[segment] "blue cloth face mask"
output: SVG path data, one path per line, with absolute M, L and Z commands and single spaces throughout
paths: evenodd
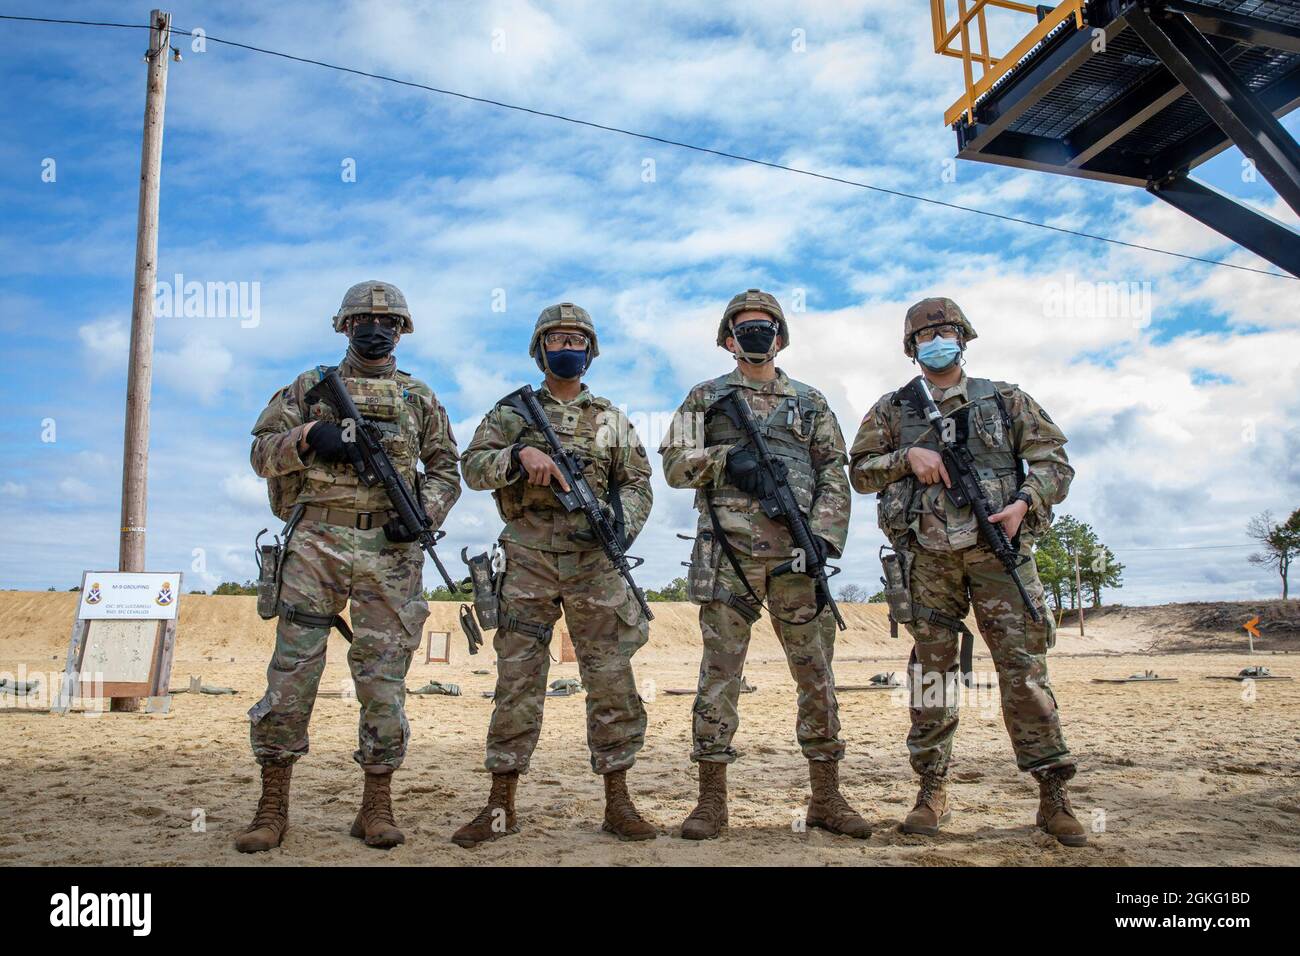
M 575 379 L 582 375 L 587 367 L 587 350 L 579 350 L 565 349 L 546 352 L 546 364 L 551 373 L 561 379 Z
M 947 368 L 953 364 L 961 354 L 961 346 L 955 338 L 937 337 L 929 341 L 920 343 L 917 348 L 917 359 L 926 367 L 936 372 Z

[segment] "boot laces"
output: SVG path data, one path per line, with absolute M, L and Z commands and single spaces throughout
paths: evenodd
M 626 821 L 643 821 L 633 803 L 624 781 L 610 781 L 608 786 L 607 805 L 610 815 Z
M 253 830 L 266 828 L 270 829 L 279 825 L 282 818 L 287 786 L 283 778 L 278 776 L 269 776 L 264 780 L 262 793 L 259 799 L 253 822 L 249 829 Z
M 1047 775 L 1045 779 L 1044 796 L 1054 811 L 1061 812 L 1073 816 L 1065 780 L 1055 775 Z
M 938 796 L 944 785 L 944 777 L 934 774 L 927 774 L 922 776 L 920 789 L 914 809 L 924 805 L 934 806 L 937 801 Z
M 395 826 L 395 821 L 392 813 L 390 800 L 386 799 L 379 786 L 375 785 L 364 797 L 362 809 L 363 816 L 372 822 L 386 824 L 390 826 Z
M 725 804 L 724 790 L 716 785 L 705 788 L 699 797 L 697 805 L 687 819 L 704 819 L 711 823 L 721 821 L 724 812 Z
M 851 807 L 838 789 L 833 789 L 829 793 L 825 802 L 825 806 L 831 817 L 837 821 L 857 817 L 857 812 Z
M 492 786 L 487 803 L 471 821 L 470 826 L 479 826 L 491 823 L 497 810 L 508 812 L 508 798 L 509 790 L 508 783 L 502 778 L 494 775 Z

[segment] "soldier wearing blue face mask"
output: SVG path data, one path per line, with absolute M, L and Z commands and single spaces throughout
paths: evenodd
M 500 622 L 493 641 L 498 675 L 484 761 L 492 782 L 486 805 L 451 837 L 456 844 L 467 848 L 520 831 L 514 800 L 520 777 L 528 772 L 541 729 L 553 630 L 563 614 L 576 653 L 587 706 L 587 738 L 593 771 L 603 777 L 606 800 L 603 830 L 625 841 L 654 839 L 658 831 L 638 814 L 628 789 L 626 776 L 644 742 L 647 718 L 633 677 L 632 656 L 648 641 L 648 624 L 636 599 L 605 554 L 581 511 L 567 512 L 550 486 L 571 490 L 551 455 L 546 437 L 507 403 L 499 403 L 484 417 L 462 459 L 462 474 L 470 489 L 491 491 L 505 525 L 498 539 L 505 562 L 496 583 Z M 607 398 L 595 395 L 580 379 L 600 350 L 595 326 L 587 310 L 566 301 L 541 311 L 528 350 L 546 379 L 535 396 L 565 450 L 582 458 L 587 482 L 615 515 L 622 513 L 628 539 L 636 537 L 649 515 L 653 497 L 646 451 L 624 413 Z
M 850 453 L 849 479 L 858 493 L 877 493 L 878 520 L 895 553 L 883 559 L 892 621 L 904 624 L 915 642 L 909 672 L 911 729 L 907 738 L 912 765 L 921 780 L 916 804 L 901 825 L 904 832 L 934 836 L 950 815 L 946 779 L 958 721 L 957 688 L 959 634 L 972 607 L 997 669 L 1004 717 L 1020 770 L 1032 773 L 1041 787 L 1037 824 L 1065 846 L 1084 846 L 1087 835 L 1072 810 L 1065 784 L 1075 773 L 1075 761 L 1065 742 L 1047 672 L 1046 653 L 1054 642 L 1055 630 L 1050 613 L 1034 620 L 1007 571 L 981 539 L 970 504 L 956 505 L 946 492 L 952 484 L 933 428 L 922 414 L 893 392 L 884 395 L 864 417 Z M 1033 560 L 1033 542 L 1050 524 L 1052 507 L 1064 499 L 1074 473 L 1064 450 L 1065 436 L 1039 404 L 1016 385 L 967 376 L 961 358 L 976 332 L 955 301 L 931 297 L 915 304 L 906 314 L 903 352 L 919 363 L 948 439 L 968 448 L 991 506 L 989 520 L 1001 526 L 1025 560 L 1018 572 L 1036 606 L 1044 607 L 1044 594 Z

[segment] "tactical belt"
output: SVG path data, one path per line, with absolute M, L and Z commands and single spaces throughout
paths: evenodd
M 300 610 L 284 601 L 280 605 L 280 616 L 282 620 L 308 627 L 336 627 L 347 642 L 352 643 L 354 635 L 348 623 L 339 615 L 317 614 Z
M 963 681 L 968 687 L 973 686 L 973 649 L 974 635 L 962 620 L 934 609 L 918 605 L 913 603 L 913 619 L 924 621 L 961 635 L 960 666 Z
M 505 630 L 511 630 L 531 637 L 545 645 L 549 645 L 553 632 L 553 625 L 542 625 L 523 621 L 511 614 L 504 618 L 500 626 Z
M 354 528 L 358 530 L 370 530 L 376 527 L 381 527 L 395 514 L 391 511 L 359 512 L 344 509 L 313 506 L 305 506 L 302 515 L 303 519 L 334 525 Z

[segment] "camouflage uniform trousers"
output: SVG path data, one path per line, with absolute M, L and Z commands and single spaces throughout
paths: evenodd
M 812 579 L 798 572 L 772 577 L 769 572 L 788 558 L 763 559 L 737 555 L 751 588 L 774 612 L 772 622 L 797 688 L 796 736 L 806 759 L 817 761 L 839 761 L 844 755 L 832 667 L 836 626 L 828 608 L 814 618 L 815 592 Z M 739 725 L 738 707 L 742 678 L 752 627 L 734 609 L 717 599 L 701 607 L 700 620 L 704 648 L 693 714 L 693 761 L 731 763 L 740 755 L 730 744 Z M 724 556 L 718 571 L 718 583 L 739 597 L 747 593 L 729 562 Z M 806 623 L 786 624 L 778 618 Z
M 586 690 L 587 739 L 593 771 L 601 775 L 630 768 L 644 743 L 647 719 L 631 666 L 631 657 L 648 641 L 648 626 L 634 597 L 601 550 L 565 553 L 544 551 L 503 541 L 507 561 L 501 588 L 501 625 L 493 639 L 498 673 L 493 711 L 487 739 L 485 766 L 490 772 L 527 771 L 540 734 L 550 661 L 549 643 L 506 626 L 508 616 L 529 624 L 552 626 L 563 612 L 578 660 L 581 680 Z
M 405 679 L 429 612 L 422 595 L 423 553 L 416 544 L 392 544 L 381 529 L 363 530 L 303 521 L 294 532 L 284 563 L 281 600 L 308 613 L 339 614 L 351 598 L 350 622 L 355 636 L 347 656 L 360 707 L 359 746 L 353 758 L 364 767 L 396 769 L 402 762 L 411 733 L 404 711 Z M 264 698 L 249 711 L 251 744 L 258 763 L 289 763 L 308 752 L 308 725 L 324 666 L 329 629 L 288 622 L 282 618 L 278 622 L 275 650 L 267 671 L 268 686 Z
M 1033 771 L 1074 765 L 1060 727 L 1057 704 L 1048 679 L 1046 653 L 1055 636 L 1049 609 L 1037 625 L 1031 620 L 1011 579 L 995 556 L 981 545 L 952 552 L 929 551 L 912 542 L 911 595 L 914 603 L 964 620 L 972 603 L 980 634 L 988 646 L 997 671 L 1003 717 L 1021 771 Z M 932 622 L 917 621 L 906 625 L 915 642 L 909 673 L 909 705 L 911 725 L 907 740 L 912 768 L 918 773 L 947 771 L 958 723 L 959 697 L 959 635 Z M 1033 561 L 1021 566 L 1019 573 L 1028 592 L 1042 608 L 1044 592 Z M 1029 555 L 1029 543 L 1022 538 L 1022 554 Z

